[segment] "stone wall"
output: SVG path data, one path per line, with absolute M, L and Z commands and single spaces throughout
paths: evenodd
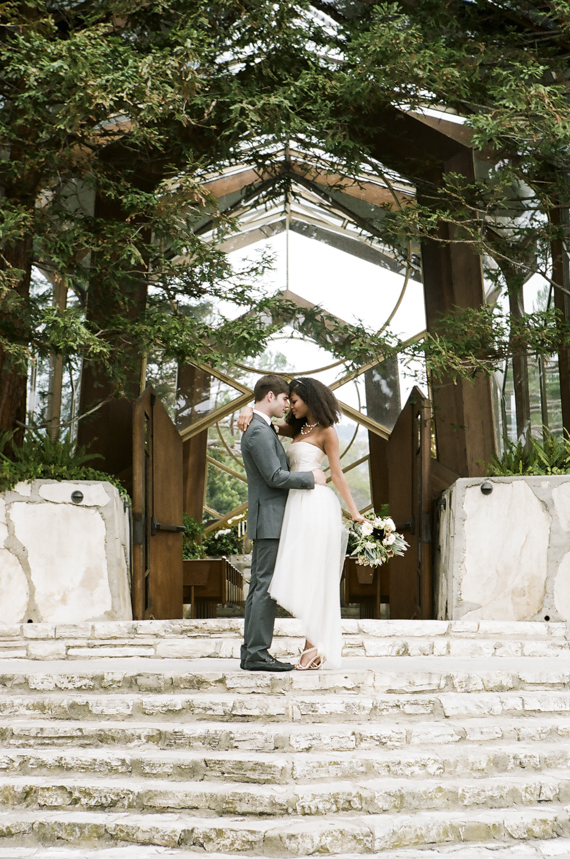
M 24 622 L 75 622 L 109 620 L 128 620 L 132 618 L 129 573 L 129 527 L 128 514 L 117 489 L 111 483 L 90 481 L 83 482 L 37 480 L 27 483 L 19 483 L 13 490 L 0 494 L 0 625 Z M 77 491 L 84 497 L 73 502 L 71 495 Z
M 509 620 L 570 620 L 570 475 L 547 477 L 460 478 L 439 500 L 435 564 L 436 609 L 438 619 Z M 493 491 L 485 495 L 480 489 L 484 481 L 491 485 Z

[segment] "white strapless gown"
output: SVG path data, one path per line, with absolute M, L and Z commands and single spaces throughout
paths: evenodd
M 290 490 L 285 510 L 276 564 L 269 592 L 279 604 L 302 622 L 304 635 L 316 646 L 330 668 L 340 668 L 342 646 L 340 604 L 340 583 L 348 533 L 343 526 L 340 502 L 331 488 L 317 485 L 313 490 Z M 321 449 L 309 442 L 295 442 L 290 445 L 287 454 L 291 471 L 310 471 L 321 466 L 324 455 Z

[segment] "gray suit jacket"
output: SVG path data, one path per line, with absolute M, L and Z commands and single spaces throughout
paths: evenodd
M 289 489 L 314 489 L 314 477 L 312 472 L 290 472 L 285 451 L 275 431 L 259 416 L 254 414 L 251 423 L 242 438 L 241 448 L 248 481 L 248 536 L 252 539 L 279 539 L 281 531 L 283 518 Z

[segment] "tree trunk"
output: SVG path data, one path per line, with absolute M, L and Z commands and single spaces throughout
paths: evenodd
M 21 444 L 24 431 L 23 426 L 26 422 L 27 370 L 14 363 L 10 355 L 0 345 L 0 431 L 15 431 L 14 440 L 16 444 Z M 30 291 L 33 247 L 33 235 L 28 234 L 15 244 L 3 249 L 0 259 L 0 273 L 7 273 L 14 269 L 21 272 L 14 289 L 20 297 L 27 301 Z M 25 321 L 21 319 L 14 320 L 12 313 L 4 312 L 0 317 L 0 321 L 11 321 L 17 339 L 20 334 L 23 343 L 27 343 L 26 326 Z
M 552 279 L 554 286 L 553 296 L 555 308 L 559 311 L 562 323 L 567 322 L 570 317 L 570 297 L 568 293 L 570 286 L 570 278 L 568 254 L 564 245 L 563 234 L 568 228 L 568 209 L 560 207 L 552 210 L 550 214 L 551 223 L 560 230 L 560 234 L 551 241 L 552 265 Z M 560 391 L 562 418 L 563 427 L 565 431 L 570 433 L 570 351 L 567 345 L 561 345 L 558 355 Z
M 122 341 L 116 345 L 122 361 L 123 379 L 120 385 L 106 374 L 102 367 L 84 361 L 82 372 L 80 396 L 80 414 L 85 413 L 109 397 L 109 402 L 78 423 L 78 443 L 88 448 L 89 452 L 100 454 L 104 459 L 93 462 L 94 466 L 121 476 L 128 482 L 132 459 L 131 421 L 132 403 L 140 396 L 142 357 L 136 344 L 127 345 Z M 145 310 L 147 293 L 147 272 L 126 272 L 119 290 L 115 279 L 92 278 L 87 303 L 87 318 L 103 329 L 108 327 L 109 322 L 116 313 L 133 320 Z M 120 222 L 125 218 L 120 202 L 97 196 L 95 206 L 95 217 Z

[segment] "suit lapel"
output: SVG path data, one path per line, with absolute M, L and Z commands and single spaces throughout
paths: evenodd
M 289 469 L 287 457 L 278 435 L 275 431 L 261 416 L 254 414 L 252 419 L 257 421 L 273 436 L 276 451 L 282 466 L 288 470 Z

